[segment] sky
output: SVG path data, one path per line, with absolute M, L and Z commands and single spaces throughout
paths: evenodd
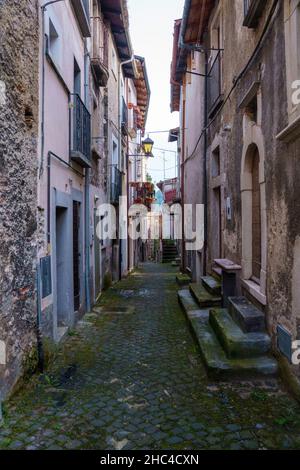
M 150 106 L 146 128 L 146 132 L 169 130 L 179 125 L 179 117 L 178 113 L 171 114 L 170 109 L 170 66 L 172 58 L 174 20 L 182 17 L 184 0 L 128 0 L 128 4 L 130 20 L 130 33 L 135 54 L 145 57 L 151 92 Z M 148 170 L 152 177 L 154 182 L 158 182 L 164 178 L 163 152 L 154 148 L 155 159 L 149 159 Z M 176 143 L 168 144 L 168 133 L 150 134 L 150 136 L 155 143 L 154 147 L 176 151 Z M 165 152 L 165 158 L 166 178 L 175 177 L 175 153 Z

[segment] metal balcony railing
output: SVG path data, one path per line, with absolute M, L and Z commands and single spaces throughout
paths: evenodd
M 208 92 L 208 108 L 209 114 L 212 114 L 218 107 L 222 103 L 221 82 L 221 51 L 219 51 L 213 61 L 209 71 Z
M 89 112 L 85 105 L 78 94 L 72 94 L 71 113 L 71 133 L 70 131 L 71 139 L 71 159 L 75 161 L 84 167 L 91 167 L 91 117 Z
M 97 17 L 93 19 L 93 45 L 91 57 L 95 60 L 96 59 L 100 61 L 108 69 L 108 30 L 106 26 L 101 19 Z
M 119 203 L 119 199 L 122 195 L 122 172 L 118 169 L 117 165 L 111 165 L 111 201 L 114 205 Z

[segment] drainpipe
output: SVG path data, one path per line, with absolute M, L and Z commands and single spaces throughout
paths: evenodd
M 129 194 L 129 156 L 128 158 L 129 152 L 129 135 L 127 135 L 127 142 L 126 163 L 126 183 L 127 203 L 127 266 L 128 274 L 130 271 L 130 256 L 131 252 L 130 248 L 129 227 L 129 211 L 130 207 Z M 127 80 L 126 91 L 126 98 L 128 102 L 129 91 L 128 82 Z
M 208 66 L 208 54 L 209 53 L 205 52 L 205 77 L 204 108 L 204 148 L 203 153 L 204 189 L 204 193 L 203 197 L 204 205 L 204 238 L 203 261 L 203 272 L 205 276 L 207 273 L 207 255 L 208 233 L 208 188 L 207 165 L 208 134 L 208 71 L 209 73 Z
M 132 55 L 132 57 L 128 60 L 121 62 L 120 62 L 118 70 L 118 93 L 119 105 L 118 109 L 119 111 L 118 115 L 119 133 L 119 160 L 121 160 L 121 121 L 122 117 L 121 102 L 121 75 L 122 67 L 127 64 L 132 63 L 135 59 L 134 55 Z
M 183 127 L 181 147 L 182 147 L 181 154 L 182 154 L 181 169 L 181 186 L 182 208 L 182 272 L 186 272 L 186 254 L 185 231 L 185 214 L 184 207 L 185 199 L 184 201 L 185 191 L 185 132 L 186 104 L 184 99 L 183 114 Z M 189 45 L 184 42 L 184 33 L 186 29 L 188 15 L 191 5 L 191 0 L 186 0 L 185 2 L 183 15 L 179 38 L 179 48 L 192 51 L 192 50 L 196 50 L 196 46 Z
M 123 61 L 119 63 L 118 72 L 118 111 L 119 109 L 118 116 L 118 130 L 119 152 L 119 164 L 121 161 L 122 152 L 121 148 L 122 146 L 121 131 L 122 121 L 121 123 L 122 117 L 121 98 L 121 75 L 122 67 L 127 64 L 132 63 L 135 59 L 134 55 L 132 55 L 132 56 L 129 60 Z M 121 279 L 122 275 L 121 270 L 122 272 L 122 249 L 121 251 L 122 245 L 120 238 L 119 240 L 119 279 Z M 126 155 L 126 160 L 128 159 L 128 155 Z M 119 218 L 120 216 L 120 210 L 119 212 Z M 127 179 L 128 177 L 128 172 L 127 174 Z M 127 214 L 127 219 L 128 217 L 128 212 Z
M 184 200 L 185 194 L 185 130 L 186 124 L 185 120 L 186 114 L 186 103 L 183 99 L 183 112 L 182 123 L 183 125 L 181 147 L 181 187 L 182 209 L 182 272 L 185 273 L 186 271 L 186 253 L 185 232 L 185 212 L 184 208 L 185 198 Z
M 42 85 L 41 108 L 41 157 L 39 169 L 39 177 L 40 179 L 43 173 L 44 158 L 45 136 L 45 131 L 44 127 L 45 123 L 45 58 L 46 48 L 45 25 L 45 14 L 47 7 L 51 5 L 66 0 L 53 0 L 48 2 L 41 6 L 42 16 Z
M 42 338 L 42 329 L 41 314 L 42 316 L 41 307 L 41 280 L 40 263 L 38 262 L 36 266 L 36 278 L 37 300 L 37 322 L 36 331 L 37 341 L 38 363 L 38 369 L 42 374 L 44 370 L 44 352 Z M 1 417 L 0 415 L 0 419 L 1 421 Z
M 86 311 L 90 312 L 91 308 L 90 289 L 89 274 L 90 276 L 90 169 L 86 167 L 85 172 L 85 280 L 86 302 Z M 89 104 L 88 100 L 89 94 L 89 84 L 88 80 L 89 74 L 89 55 L 87 45 L 87 38 L 84 41 L 84 101 L 87 108 L 89 109 Z
M 184 49 L 192 51 L 203 51 L 203 48 L 201 47 L 190 44 L 186 44 L 184 40 L 184 35 L 186 30 L 188 17 L 190 9 L 192 5 L 192 0 L 186 0 L 185 2 L 182 20 L 181 28 L 179 38 L 179 47 L 180 49 Z
M 204 112 L 204 138 L 203 161 L 203 173 L 204 185 L 203 192 L 204 214 L 204 237 L 203 260 L 203 273 L 206 274 L 207 270 L 207 262 L 206 258 L 207 254 L 207 240 L 208 230 L 207 226 L 208 218 L 208 209 L 207 205 L 208 201 L 207 160 L 207 147 L 208 139 L 207 141 L 208 121 L 208 53 L 204 47 L 186 44 L 184 40 L 184 36 L 186 29 L 189 12 L 192 5 L 192 0 L 186 0 L 185 2 L 183 15 L 182 22 L 179 39 L 179 48 L 184 49 L 190 51 L 197 51 L 205 54 L 205 73 Z M 183 173 L 184 175 L 184 161 L 182 162 Z M 183 192 L 184 190 L 184 183 L 183 185 Z
M 41 152 L 40 163 L 38 171 L 38 177 L 40 181 L 43 172 L 44 162 L 45 138 L 45 62 L 46 45 L 45 28 L 45 13 L 48 6 L 65 0 L 52 0 L 41 6 L 42 20 L 42 81 L 41 104 Z M 40 265 L 38 260 L 36 267 L 36 278 L 37 300 L 36 330 L 38 362 L 38 367 L 41 373 L 43 372 L 44 366 L 44 355 L 42 339 L 41 312 L 41 280 Z M 48 213 L 47 228 L 47 250 L 49 253 L 50 245 L 50 214 L 49 210 L 50 202 L 50 197 L 48 197 L 47 206 Z M 50 175 L 49 162 L 47 162 L 49 177 L 48 175 L 47 184 L 48 184 Z M 47 194 L 50 192 L 47 186 Z M 0 420 L 1 418 L 1 409 L 0 411 Z

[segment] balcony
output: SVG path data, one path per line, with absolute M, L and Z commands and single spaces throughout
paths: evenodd
M 209 117 L 212 117 L 217 110 L 218 110 L 221 105 L 223 101 L 223 96 L 221 92 L 221 66 L 222 62 L 221 53 L 220 50 L 217 55 L 213 60 L 209 71 L 208 88 L 208 109 Z
M 264 2 L 260 0 L 244 0 L 244 19 L 243 26 L 245 26 L 249 28 L 256 28 L 263 11 L 266 2 Z
M 122 111 L 121 124 L 122 132 L 124 136 L 128 135 L 128 109 L 125 101 L 123 97 L 122 100 Z
M 71 0 L 71 3 L 79 25 L 81 32 L 83 37 L 91 37 L 90 23 L 89 16 L 90 18 L 89 5 L 89 0 Z
M 91 65 L 92 71 L 98 86 L 101 87 L 106 87 L 109 77 L 108 54 L 108 32 L 107 28 L 103 22 L 100 18 L 94 18 L 93 21 L 93 37 L 91 59 Z
M 141 204 L 145 205 L 148 209 L 149 210 L 151 209 L 151 205 L 155 202 L 155 191 L 154 184 L 150 182 L 142 182 L 144 183 L 137 182 L 133 182 L 129 184 L 132 189 L 132 192 L 133 204 Z
M 79 95 L 75 94 L 72 94 L 71 110 L 70 115 L 70 123 L 71 127 L 70 131 L 71 143 L 71 159 L 83 167 L 87 168 L 91 167 L 91 117 L 89 112 Z
M 119 199 L 122 195 L 122 173 L 117 167 L 117 165 L 112 165 L 111 168 L 111 203 L 114 204 L 119 204 Z

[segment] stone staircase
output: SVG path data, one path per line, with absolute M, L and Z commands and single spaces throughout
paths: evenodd
M 233 297 L 229 299 L 229 305 L 227 309 L 222 308 L 223 301 L 221 291 L 221 284 L 218 277 L 204 276 L 201 284 L 190 283 L 189 287 L 178 292 L 179 301 L 189 321 L 199 345 L 202 357 L 209 375 L 219 379 L 261 377 L 277 375 L 277 363 L 271 355 L 271 340 L 266 331 L 264 314 L 253 305 L 244 297 Z
M 178 257 L 178 251 L 174 241 L 172 240 L 163 240 L 162 258 L 162 262 L 165 263 L 171 263 L 176 261 Z

